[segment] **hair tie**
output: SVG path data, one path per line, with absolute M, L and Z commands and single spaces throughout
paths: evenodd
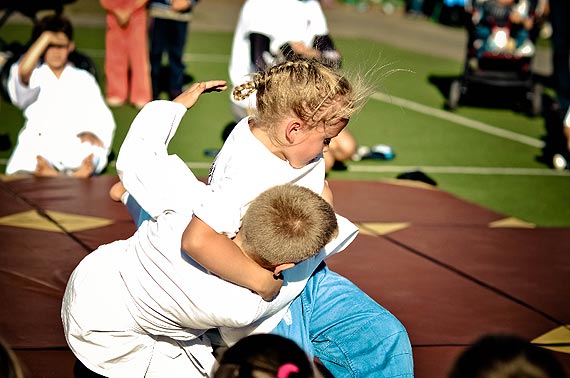
M 277 378 L 289 378 L 290 373 L 295 373 L 299 372 L 299 368 L 295 365 L 291 363 L 286 363 L 282 365 L 278 368 L 277 374 Z

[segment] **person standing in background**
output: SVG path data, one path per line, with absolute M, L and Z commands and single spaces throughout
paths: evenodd
M 552 44 L 552 59 L 554 86 L 556 91 L 559 108 L 559 114 L 561 121 L 567 113 L 570 103 L 570 3 L 566 0 L 549 0 L 549 16 L 552 29 L 551 46 Z
M 121 106 L 128 100 L 134 106 L 139 109 L 151 100 L 151 92 L 147 29 L 147 16 L 146 5 L 149 0 L 100 0 L 102 7 L 107 11 L 106 20 L 106 51 L 105 55 L 106 95 L 107 102 L 111 107 Z
M 158 99 L 163 89 L 167 90 L 169 99 L 172 100 L 182 93 L 184 81 L 185 65 L 183 61 L 183 55 L 190 23 L 192 9 L 197 0 L 150 0 L 148 4 L 150 23 L 149 31 L 150 47 L 150 61 L 153 99 Z M 162 59 L 165 51 L 168 55 L 168 74 L 166 78 L 161 75 L 162 69 Z M 161 82 L 167 80 L 166 86 Z
M 330 36 L 325 15 L 322 10 L 319 0 L 280 0 L 269 2 L 262 0 L 246 0 L 241 8 L 234 34 L 229 67 L 229 75 L 231 83 L 234 88 L 250 79 L 251 74 L 263 71 L 284 59 L 289 60 L 299 57 L 317 60 L 335 69 L 340 67 L 341 57 Z M 343 167 L 342 161 L 350 159 L 356 152 L 358 146 L 356 140 L 348 130 L 344 129 L 338 136 L 331 140 L 325 156 L 326 172 L 330 171 L 334 166 Z M 249 114 L 249 109 L 255 107 L 255 93 L 246 100 L 236 100 L 232 95 L 231 100 L 232 112 L 236 123 Z

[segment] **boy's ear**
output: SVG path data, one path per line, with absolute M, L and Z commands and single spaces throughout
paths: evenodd
M 275 276 L 279 276 L 282 272 L 295 266 L 295 263 L 285 263 L 276 266 L 273 271 Z
M 75 45 L 73 41 L 70 41 L 69 45 L 68 46 L 68 53 L 72 53 L 70 52 L 74 51 L 75 47 Z

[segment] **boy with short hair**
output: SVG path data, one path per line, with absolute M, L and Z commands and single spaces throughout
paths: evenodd
M 23 110 L 26 121 L 18 136 L 18 141 L 6 166 L 6 174 L 25 173 L 32 173 L 38 176 L 53 176 L 64 174 L 82 178 L 100 173 L 106 166 L 115 129 L 115 124 L 112 113 L 105 103 L 98 84 L 94 76 L 85 70 L 73 66 L 68 59 L 69 55 L 74 49 L 72 24 L 65 17 L 57 15 L 48 15 L 40 20 L 33 31 L 33 43 L 20 60 L 11 67 L 8 82 L 8 93 L 13 104 Z

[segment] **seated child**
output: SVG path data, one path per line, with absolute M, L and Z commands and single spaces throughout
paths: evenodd
M 288 305 L 297 296 L 316 267 L 326 256 L 340 251 L 356 235 L 357 229 L 343 217 L 336 216 L 330 204 L 308 188 L 290 184 L 272 187 L 254 199 L 244 215 L 243 226 L 233 240 L 246 257 L 287 282 L 273 302 L 267 302 L 249 290 L 223 280 L 207 271 L 181 251 L 180 238 L 202 196 L 207 195 L 209 188 L 195 177 L 178 157 L 167 154 L 167 145 L 174 132 L 168 127 L 145 128 L 152 120 L 161 118 L 153 102 L 146 106 L 135 119 L 122 147 L 119 158 L 125 153 L 128 161 L 138 160 L 140 164 L 124 169 L 123 174 L 128 177 L 133 170 L 138 170 L 136 177 L 149 179 L 147 189 L 130 192 L 142 203 L 148 204 L 156 219 L 145 221 L 131 238 L 102 246 L 87 256 L 73 272 L 68 283 L 62 306 L 62 317 L 66 338 L 72 351 L 89 370 L 104 376 L 152 376 L 168 370 L 170 376 L 201 376 L 209 374 L 214 362 L 206 330 L 217 327 L 234 328 L 255 325 L 244 330 L 240 338 L 253 331 L 269 332 L 281 318 Z M 219 87 L 224 81 L 193 84 L 195 102 L 204 90 Z M 284 271 L 295 266 L 291 274 Z M 339 237 L 330 242 L 338 232 Z
M 88 177 L 102 172 L 106 165 L 115 129 L 115 124 L 112 113 L 105 103 L 95 77 L 87 71 L 73 66 L 68 60 L 68 56 L 74 49 L 72 24 L 66 18 L 56 15 L 49 15 L 41 19 L 34 29 L 32 38 L 34 42 L 18 62 L 11 66 L 7 86 L 12 103 L 24 111 L 26 123 L 19 133 L 17 143 L 6 167 L 6 174 L 31 173 L 37 176 L 54 176 L 65 174 L 77 177 Z
M 529 32 L 533 25 L 533 21 L 529 14 L 527 0 L 487 0 L 479 7 L 475 8 L 473 15 L 473 22 L 475 25 L 475 30 L 474 34 L 475 40 L 474 45 L 477 50 L 478 57 L 489 51 L 507 52 L 522 56 L 529 56 L 534 54 L 534 47 L 532 43 L 529 39 Z M 509 34 L 504 36 L 504 39 L 496 38 L 496 41 L 490 41 L 489 38 L 493 33 L 495 28 L 508 28 Z

